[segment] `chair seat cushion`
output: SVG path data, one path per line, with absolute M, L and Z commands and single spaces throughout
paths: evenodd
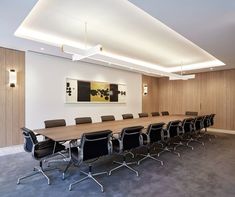
M 55 152 L 54 149 L 55 142 L 51 140 L 45 140 L 47 141 L 38 142 L 40 143 L 36 144 L 35 148 L 34 155 L 36 159 L 40 159 L 47 156 L 52 155 L 54 153 L 61 152 L 59 151 L 65 150 L 65 146 L 60 144 L 61 143 L 56 142 Z

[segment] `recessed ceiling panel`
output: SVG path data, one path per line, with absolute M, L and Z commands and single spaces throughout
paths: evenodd
M 101 44 L 104 52 L 135 59 L 168 69 L 172 68 L 172 71 L 177 72 L 177 68 L 182 65 L 195 65 L 210 62 L 216 62 L 221 65 L 224 64 L 196 45 L 145 12 L 128 1 L 124 0 L 71 0 L 67 1 L 61 0 L 40 0 L 35 6 L 23 22 L 16 32 L 16 35 L 22 37 L 59 47 L 67 45 L 83 49 L 89 47 Z

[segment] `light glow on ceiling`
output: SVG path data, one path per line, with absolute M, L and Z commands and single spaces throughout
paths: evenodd
M 71 54 L 71 59 L 76 60 L 87 58 L 94 60 L 103 62 L 113 67 L 116 65 L 122 68 L 128 69 L 145 73 L 171 77 L 171 79 L 188 79 L 194 77 L 192 76 L 175 74 L 175 72 L 189 71 L 226 65 L 211 55 L 158 20 L 126 0 L 111 1 L 109 0 L 100 0 L 96 2 L 92 0 L 72 0 L 68 1 L 58 0 L 40 0 L 35 6 L 16 31 L 14 35 L 24 38 L 51 45 L 56 47 L 63 48 L 64 52 Z M 98 44 L 102 45 L 103 51 L 99 50 Z M 176 66 L 180 62 L 186 63 L 180 66 Z M 65 50 L 66 47 L 72 49 L 73 50 Z M 84 41 L 84 34 L 86 38 Z

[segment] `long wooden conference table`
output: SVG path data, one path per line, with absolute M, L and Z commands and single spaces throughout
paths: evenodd
M 83 133 L 99 131 L 104 130 L 110 130 L 114 133 L 119 133 L 121 132 L 123 128 L 127 127 L 136 126 L 142 126 L 145 128 L 147 128 L 149 124 L 164 122 L 166 124 L 171 121 L 178 120 L 183 120 L 183 119 L 191 117 L 192 116 L 178 115 L 170 115 L 168 116 L 160 116 L 152 117 L 136 118 L 132 119 L 120 120 L 104 122 L 91 123 L 85 124 L 75 125 L 60 127 L 41 129 L 34 130 L 35 132 L 51 139 L 58 142 L 61 141 L 67 141 L 81 138 L 81 137 Z

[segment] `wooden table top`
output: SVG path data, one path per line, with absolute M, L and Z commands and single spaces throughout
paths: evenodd
M 122 120 L 110 121 L 85 124 L 75 125 L 60 127 L 33 130 L 37 133 L 47 137 L 55 141 L 64 141 L 81 138 L 82 134 L 84 133 L 97 131 L 106 130 L 110 130 L 114 133 L 120 133 L 122 129 L 126 127 L 137 126 L 142 126 L 145 128 L 147 128 L 149 124 L 158 123 L 163 122 L 167 124 L 169 122 L 175 120 L 182 120 L 186 118 L 189 118 L 191 116 L 179 115 L 172 115 L 168 116 L 160 116 L 152 117 L 138 118 Z

